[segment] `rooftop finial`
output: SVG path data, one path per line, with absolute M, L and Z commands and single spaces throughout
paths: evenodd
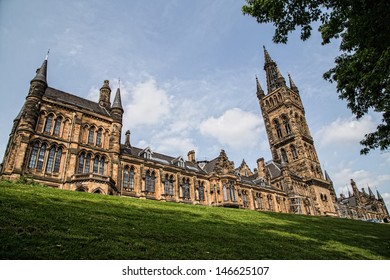
M 50 50 L 49 48 L 45 57 L 45 61 L 46 59 L 47 61 L 49 56 Z

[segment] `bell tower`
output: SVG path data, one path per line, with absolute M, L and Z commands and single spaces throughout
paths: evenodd
M 298 88 L 293 81 L 289 74 L 289 86 L 286 85 L 286 81 L 279 70 L 275 61 L 273 61 L 268 52 L 264 46 L 264 69 L 266 73 L 267 89 L 266 95 L 256 77 L 256 81 L 257 95 L 262 113 L 271 151 L 273 161 L 280 164 L 285 168 L 289 170 L 289 174 L 296 174 L 304 184 L 311 187 L 310 191 L 312 194 L 313 201 L 320 200 L 326 194 L 331 199 L 329 182 L 325 180 L 310 131 L 306 121 L 305 111 Z M 325 211 L 334 212 L 334 207 L 330 207 Z
M 287 87 L 286 82 L 279 70 L 276 63 L 272 59 L 264 47 L 264 70 L 266 71 L 267 89 L 267 95 L 262 90 L 259 82 L 256 78 L 257 88 L 257 94 L 265 124 L 273 160 L 280 163 L 285 163 L 290 169 L 304 178 L 316 177 L 314 178 L 324 179 L 320 164 L 309 129 L 307 125 L 304 108 L 300 96 L 299 91 L 289 74 L 289 87 Z

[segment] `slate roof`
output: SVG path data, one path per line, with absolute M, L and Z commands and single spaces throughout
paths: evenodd
M 276 178 L 282 175 L 281 170 L 281 164 L 277 163 L 273 161 L 266 163 L 266 169 L 268 172 L 271 178 L 272 179 Z
M 176 164 L 179 157 L 173 157 L 158 153 L 154 152 L 152 152 L 152 154 L 151 159 L 147 159 L 153 162 L 155 162 L 170 166 L 174 166 L 177 167 L 178 165 Z M 123 145 L 121 145 L 121 154 L 125 154 L 140 158 L 143 158 L 141 154 L 141 152 L 145 150 L 140 148 L 134 147 L 130 147 Z M 184 160 L 185 164 L 185 169 L 191 171 L 203 174 L 207 173 L 199 167 L 196 163 L 189 161 Z
M 105 108 L 101 106 L 96 102 L 91 101 L 74 95 L 69 93 L 64 92 L 50 87 L 48 87 L 44 93 L 44 97 L 58 101 L 78 107 L 104 116 L 110 116 L 110 114 Z

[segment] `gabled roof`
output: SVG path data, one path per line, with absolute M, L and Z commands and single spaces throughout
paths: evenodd
M 67 104 L 74 106 L 105 116 L 110 116 L 110 114 L 105 108 L 100 106 L 97 102 L 95 102 L 76 96 L 72 94 L 68 93 L 49 87 L 48 87 L 44 93 L 44 97 Z
M 273 179 L 278 177 L 282 175 L 281 168 L 281 164 L 277 163 L 273 161 L 266 163 L 266 169 L 269 174 L 270 178 Z

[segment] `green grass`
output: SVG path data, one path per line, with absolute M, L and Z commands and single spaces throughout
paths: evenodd
M 379 224 L 326 217 L 317 217 L 222 208 L 196 206 L 120 197 L 116 197 L 59 190 L 46 187 L 17 184 L 2 181 L 0 187 L 0 259 L 390 259 L 390 224 Z

